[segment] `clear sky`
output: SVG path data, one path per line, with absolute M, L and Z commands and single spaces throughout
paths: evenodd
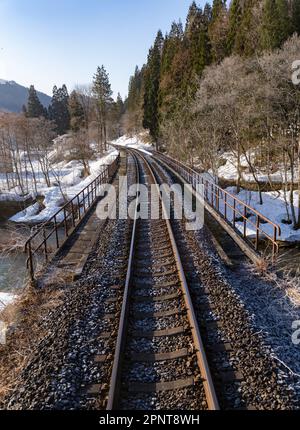
M 133 73 L 136 64 L 140 66 L 146 61 L 148 51 L 159 28 L 165 33 L 170 27 L 172 21 L 180 18 L 184 23 L 191 0 L 0 0 L 0 79 L 14 80 L 26 87 L 33 83 L 37 89 L 51 95 L 54 84 L 60 86 L 65 82 L 70 90 L 77 84 L 89 84 L 98 65 L 104 64 L 109 73 L 114 94 L 120 91 L 123 97 L 127 92 L 129 76 Z M 204 1 L 197 1 L 202 6 Z

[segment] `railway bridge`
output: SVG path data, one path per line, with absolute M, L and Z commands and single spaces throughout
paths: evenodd
M 265 376 L 274 366 L 271 356 L 264 355 L 260 338 L 252 329 L 246 313 L 230 290 L 212 256 L 216 254 L 222 266 L 233 273 L 248 259 L 257 265 L 267 257 L 271 265 L 276 263 L 280 227 L 254 209 L 192 169 L 164 154 L 146 152 L 128 148 L 119 148 L 119 156 L 87 187 L 71 200 L 27 240 L 28 268 L 32 284 L 38 288 L 56 285 L 59 279 L 64 279 L 64 288 L 73 287 L 69 300 L 80 300 L 84 317 L 79 331 L 72 328 L 60 335 L 76 338 L 80 349 L 68 354 L 63 366 L 68 375 L 75 366 L 80 377 L 80 386 L 74 387 L 71 401 L 65 390 L 57 391 L 43 402 L 43 394 L 39 394 L 43 407 L 79 407 L 101 409 L 195 409 L 199 410 L 238 409 L 258 409 L 270 406 L 288 408 L 290 398 L 275 373 L 270 382 Z M 201 200 L 205 207 L 205 227 L 200 231 L 186 231 L 184 219 L 175 219 L 173 205 L 169 218 L 159 185 L 175 183 L 187 184 L 192 198 Z M 98 219 L 96 206 L 107 194 L 107 183 L 114 185 L 119 194 L 122 189 L 137 184 L 135 196 L 128 194 L 125 206 L 130 205 L 136 216 L 126 219 Z M 154 219 L 137 217 L 140 207 L 150 201 L 150 195 L 158 201 L 158 216 Z M 253 382 L 249 395 L 243 394 L 251 378 Z M 56 336 L 51 342 L 51 355 L 58 341 Z M 146 187 L 149 200 L 139 191 L 142 186 Z M 65 315 L 57 314 L 57 325 Z

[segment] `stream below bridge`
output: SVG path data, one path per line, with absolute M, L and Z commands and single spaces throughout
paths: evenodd
M 15 224 L 8 221 L 10 217 L 24 208 L 22 203 L 10 201 L 0 201 L 0 309 L 3 303 L 10 299 L 11 296 L 17 294 L 24 284 L 27 276 L 26 265 L 26 256 L 22 249 L 19 249 L 14 252 L 10 253 L 9 249 L 15 242 L 17 235 L 28 235 L 30 231 L 28 227 L 21 228 Z

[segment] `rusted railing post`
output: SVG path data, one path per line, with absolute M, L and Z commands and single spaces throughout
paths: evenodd
M 68 225 L 67 218 L 66 209 L 65 206 L 63 211 L 64 213 L 64 220 L 65 232 L 65 236 L 68 237 Z
M 33 283 L 35 281 L 34 274 L 33 259 L 32 250 L 32 246 L 31 241 L 30 239 L 27 243 L 27 248 L 28 256 L 29 266 L 30 278 Z
M 40 250 L 44 252 L 46 261 L 48 261 L 51 251 L 48 247 L 47 241 L 54 235 L 57 249 L 60 249 L 59 227 L 64 226 L 65 237 L 68 238 L 70 234 L 69 229 L 72 224 L 75 229 L 77 218 L 77 209 L 75 208 L 76 200 L 78 207 L 78 219 L 81 220 L 87 211 L 87 199 L 89 208 L 97 196 L 97 186 L 99 187 L 106 178 L 110 179 L 108 175 L 109 167 L 106 167 L 90 184 L 71 199 L 34 233 L 30 237 L 26 243 L 24 251 L 28 254 L 27 267 L 29 271 L 31 282 L 35 281 L 34 276 L 35 269 L 33 263 L 35 254 Z M 111 166 L 111 172 L 114 174 L 117 170 L 119 163 L 119 155 Z M 41 240 L 34 250 L 32 240 L 40 237 Z M 46 228 L 48 224 L 54 227 L 47 233 Z M 62 213 L 64 218 L 60 222 L 57 216 L 61 216 Z M 87 197 L 86 195 L 85 190 L 89 191 Z M 83 208 L 83 215 L 81 212 L 81 205 Z M 67 224 L 70 218 L 70 226 Z M 83 200 L 83 205 L 82 206 L 81 196 Z
M 83 196 L 83 200 L 84 214 L 86 212 L 86 208 L 85 197 L 85 190 L 82 191 Z
M 78 216 L 79 220 L 81 220 L 81 216 L 80 205 L 80 198 L 78 193 L 77 198 L 78 212 Z
M 258 214 L 256 217 L 256 237 L 255 248 L 257 252 L 259 248 L 259 237 L 260 221 L 260 217 Z
M 276 249 L 276 245 L 278 248 L 277 241 L 277 228 L 278 227 L 274 226 L 274 231 L 273 242 L 272 259 L 272 263 L 276 262 L 275 261 Z
M 256 231 L 255 245 L 255 250 L 259 252 L 260 236 L 261 231 L 272 245 L 273 259 L 279 251 L 279 245 L 277 241 L 281 234 L 280 226 L 269 219 L 244 202 L 215 184 L 211 181 L 203 178 L 201 174 L 201 181 L 204 187 L 204 199 L 211 208 L 218 212 L 223 211 L 221 207 L 221 202 L 224 202 L 224 213 L 225 220 L 229 223 L 232 228 L 237 230 L 236 225 L 242 219 L 241 224 L 243 221 L 242 227 L 243 231 L 239 232 L 245 241 L 247 238 L 247 228 L 249 224 L 253 225 Z M 155 152 L 158 158 L 171 167 L 185 179 L 191 181 L 195 187 L 195 170 L 187 166 L 175 159 L 169 156 Z M 273 230 L 273 236 L 268 234 L 259 228 L 263 219 Z M 249 219 L 248 218 L 248 213 L 256 215 L 256 224 Z M 232 212 L 232 220 L 231 217 L 231 213 L 229 213 L 229 207 Z
M 54 226 L 55 230 L 56 242 L 57 249 L 59 249 L 59 239 L 58 234 L 57 221 L 56 214 L 54 217 Z
M 236 223 L 236 201 L 234 198 L 234 200 L 233 207 L 234 205 L 233 212 L 233 226 L 235 229 Z
M 46 232 L 44 227 L 43 230 L 43 234 L 44 246 L 45 260 L 48 261 L 48 251 L 47 247 Z
M 90 188 L 88 184 L 87 190 L 88 204 L 88 209 L 90 206 Z
M 73 201 L 71 201 L 71 205 L 72 217 L 73 227 L 75 228 L 76 223 L 75 220 L 74 206 Z
M 243 216 L 244 224 L 244 233 L 243 231 L 244 235 L 243 233 L 244 238 L 246 238 L 247 226 L 247 209 L 245 205 L 244 208 L 244 218 Z

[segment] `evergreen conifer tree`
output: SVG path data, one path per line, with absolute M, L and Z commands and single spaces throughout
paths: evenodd
M 108 74 L 103 64 L 102 66 L 97 68 L 97 71 L 93 79 L 93 93 L 96 101 L 97 109 L 99 130 L 100 134 L 99 137 L 101 145 L 105 144 L 104 145 L 104 149 L 107 150 L 107 115 L 109 106 L 112 101 L 112 92 Z
M 236 45 L 236 38 L 240 28 L 242 17 L 242 10 L 240 2 L 240 0 L 232 0 L 229 11 L 229 24 L 227 40 L 227 52 L 229 55 L 233 52 Z
M 278 16 L 279 17 L 278 34 L 278 46 L 281 46 L 283 42 L 287 40 L 292 34 L 293 33 L 293 29 L 292 20 L 289 11 L 289 5 L 288 0 L 276 0 L 276 4 Z
M 159 108 L 158 104 L 161 66 L 161 59 L 164 39 L 161 31 L 158 31 L 154 45 L 149 51 L 147 67 L 145 75 L 145 83 L 144 106 L 144 115 L 143 124 L 144 128 L 149 129 L 150 134 L 156 143 L 157 143 L 159 135 Z
M 262 21 L 261 36 L 261 43 L 262 49 L 271 50 L 276 48 L 280 46 L 281 39 L 280 34 L 280 18 L 277 6 L 276 0 L 265 0 L 263 7 Z
M 77 94 L 75 90 L 70 94 L 69 101 L 70 125 L 72 131 L 76 132 L 80 130 L 81 128 L 85 127 L 85 121 L 84 110 L 80 102 Z
M 63 85 L 60 89 L 55 86 L 53 88 L 53 95 L 51 104 L 49 108 L 48 114 L 50 119 L 54 121 L 56 125 L 56 130 L 58 134 L 62 135 L 66 133 L 70 128 L 70 124 L 69 101 L 69 97 L 66 85 Z
M 45 116 L 45 109 L 43 105 L 41 103 L 37 95 L 37 93 L 33 85 L 31 85 L 29 89 L 28 103 L 27 104 L 26 115 L 31 118 L 37 118 L 43 116 Z
M 209 36 L 211 47 L 212 56 L 212 60 L 216 62 L 220 61 L 226 56 L 227 52 L 227 43 L 226 43 L 228 36 L 228 18 L 225 0 L 214 0 L 213 3 L 211 13 L 211 19 L 209 25 Z
M 292 31 L 298 33 L 299 36 L 300 34 L 300 0 L 293 0 L 292 7 Z

